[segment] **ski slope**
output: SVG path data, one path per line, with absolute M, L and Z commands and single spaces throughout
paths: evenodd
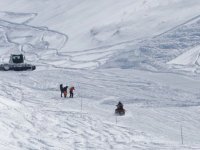
M 200 133 L 199 129 L 200 119 L 199 111 L 200 103 L 199 52 L 200 48 L 200 0 L 169 0 L 165 1 L 159 0 L 134 0 L 104 0 L 98 1 L 82 0 L 37 0 L 33 1 L 25 0 L 0 0 L 0 63 L 8 62 L 9 55 L 13 53 L 23 53 L 26 57 L 26 61 L 37 66 L 36 70 L 32 72 L 0 72 L 0 150 L 7 150 L 13 149 L 18 150 L 66 150 L 70 149 L 79 150 L 122 150 L 126 149 L 135 150 L 196 150 L 200 149 Z M 59 84 L 75 86 L 75 95 L 74 99 L 66 98 L 60 98 Z M 121 117 L 114 115 L 115 106 L 119 100 L 125 105 L 126 115 Z M 183 144 L 181 140 L 181 129 L 182 127 Z

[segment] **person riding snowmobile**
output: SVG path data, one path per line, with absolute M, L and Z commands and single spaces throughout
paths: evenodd
M 120 115 L 125 115 L 125 109 L 123 108 L 123 104 L 119 101 L 117 105 L 116 104 L 117 108 L 115 110 L 115 114 Z
M 116 104 L 117 108 L 118 109 L 123 109 L 123 104 L 119 101 L 117 105 Z

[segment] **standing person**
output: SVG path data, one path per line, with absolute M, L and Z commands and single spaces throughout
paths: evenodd
M 63 88 L 64 90 L 63 85 L 64 84 L 60 84 L 61 98 L 62 96 L 62 95 L 64 92 Z
M 65 86 L 63 89 L 65 99 L 67 96 L 67 92 L 68 86 Z
M 73 98 L 73 93 L 75 89 L 73 85 L 71 88 L 70 86 L 70 98 Z

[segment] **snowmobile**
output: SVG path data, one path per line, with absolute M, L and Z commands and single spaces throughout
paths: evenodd
M 125 115 L 125 109 L 123 108 L 123 104 L 119 101 L 117 105 L 116 106 L 117 108 L 115 110 L 115 114 L 118 115 Z
M 123 108 L 117 108 L 116 110 L 115 108 L 115 114 L 117 115 L 121 115 L 119 116 L 125 115 L 125 109 Z
M 10 70 L 19 71 L 31 70 L 35 70 L 36 68 L 36 66 L 29 64 L 24 63 L 25 57 L 24 58 L 23 54 L 12 54 L 10 57 L 9 63 L 1 64 L 0 65 L 0 70 L 6 71 Z

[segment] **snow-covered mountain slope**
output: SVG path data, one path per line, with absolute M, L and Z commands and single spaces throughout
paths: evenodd
M 169 0 L 165 1 L 157 0 L 146 1 L 136 0 L 137 1 L 127 0 L 123 1 L 117 0 L 106 0 L 98 1 L 85 0 L 84 2 L 79 0 L 59 0 L 55 2 L 54 0 L 40 1 L 39 0 L 31 2 L 27 0 L 18 0 L 13 2 L 13 0 L 9 0 L 2 2 L 1 1 L 2 11 L 21 12 L 29 13 L 38 15 L 29 24 L 36 26 L 45 26 L 65 34 L 69 37 L 68 42 L 63 49 L 59 50 L 62 54 L 61 55 L 67 57 L 67 63 L 61 62 L 59 57 L 55 58 L 54 52 L 51 52 L 51 58 L 55 59 L 51 60 L 47 59 L 51 62 L 57 60 L 56 64 L 60 64 L 68 68 L 96 68 L 107 60 L 105 57 L 118 53 L 117 49 L 123 49 L 127 47 L 112 48 L 112 50 L 105 50 L 105 46 L 116 45 L 114 44 L 131 41 L 134 42 L 139 40 L 143 40 L 148 37 L 153 37 L 171 29 L 199 15 L 199 1 L 197 0 L 188 1 L 184 0 Z M 97 50 L 97 47 L 103 47 L 104 51 L 102 53 L 102 48 Z M 90 58 L 93 58 L 91 62 L 88 58 L 88 54 Z
M 195 17 L 165 32 L 151 38 L 147 40 L 142 41 L 132 45 L 129 42 L 129 47 L 122 50 L 118 54 L 108 61 L 104 66 L 112 67 L 133 68 L 143 68 L 153 70 L 164 68 L 165 72 L 168 66 L 165 64 L 177 64 L 175 58 L 181 56 L 182 60 L 181 64 L 185 64 L 192 65 L 184 58 L 190 59 L 190 62 L 196 62 L 199 56 L 199 55 L 195 49 L 199 48 L 200 42 L 200 16 L 195 16 Z M 184 57 L 179 55 L 185 53 Z M 191 55 L 194 57 L 190 58 L 190 56 Z M 194 49 L 189 52 L 190 49 Z
M 0 128 L 1 132 L 0 139 L 0 149 L 4 150 L 17 149 L 22 150 L 31 149 L 59 150 L 78 149 L 105 150 L 114 149 L 119 150 L 128 149 L 132 150 L 139 149 L 157 150 L 164 149 L 184 149 L 200 149 L 199 116 L 200 80 L 198 76 L 200 29 L 200 0 L 148 0 L 123 0 L 103 0 L 99 1 L 85 0 L 9 0 L 5 1 L 0 0 L 0 57 L 1 63 L 7 62 L 11 53 L 25 53 L 27 63 L 37 64 L 37 69 L 32 72 L 0 72 Z M 60 98 L 59 83 L 70 86 L 75 85 L 75 99 L 68 99 Z M 126 111 L 126 115 L 121 117 L 115 117 L 114 112 L 117 101 L 123 101 Z M 180 70 L 188 68 L 194 72 L 193 76 Z M 182 127 L 183 145 L 181 139 L 181 129 Z

